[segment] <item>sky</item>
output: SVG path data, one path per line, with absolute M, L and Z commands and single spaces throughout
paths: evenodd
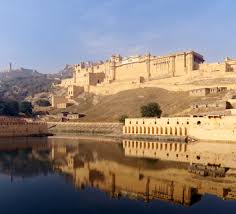
M 107 59 L 113 54 L 120 54 L 124 56 L 135 55 L 140 55 L 148 53 L 159 56 L 181 51 L 194 50 L 203 55 L 208 62 L 223 61 L 228 56 L 236 59 L 236 0 L 231 0 L 0 0 L 0 69 L 5 69 L 11 61 L 14 67 L 32 68 L 44 73 L 52 73 L 61 70 L 67 64 L 76 64 L 82 61 L 94 61 Z

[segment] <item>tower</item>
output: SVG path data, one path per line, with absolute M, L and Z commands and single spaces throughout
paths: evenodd
M 12 63 L 10 61 L 9 66 L 9 72 L 13 71 L 12 70 Z

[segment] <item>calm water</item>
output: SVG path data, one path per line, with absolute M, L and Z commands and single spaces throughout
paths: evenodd
M 185 161 L 174 161 L 154 159 L 150 159 L 146 149 L 142 158 L 138 155 L 131 155 L 132 151 L 125 151 L 125 144 L 120 143 L 98 142 L 85 140 L 57 139 L 24 139 L 6 140 L 0 139 L 0 206 L 2 214 L 26 213 L 130 213 L 222 213 L 235 213 L 236 207 L 236 187 L 234 170 L 230 168 L 224 178 L 202 177 L 188 172 L 189 163 Z M 233 157 L 225 163 L 232 167 L 236 161 Z M 235 149 L 233 145 L 226 148 Z M 218 145 L 226 150 L 224 145 Z M 169 158 L 172 153 L 167 153 Z

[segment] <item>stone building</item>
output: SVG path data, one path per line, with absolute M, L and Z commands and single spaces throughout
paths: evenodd
M 227 87 L 213 87 L 209 88 L 200 88 L 191 90 L 189 93 L 190 96 L 205 96 L 209 94 L 215 94 L 227 91 Z
M 193 51 L 188 52 L 183 52 L 169 55 L 165 56 L 154 56 L 149 54 L 141 56 L 137 56 L 123 57 L 119 55 L 113 55 L 109 60 L 96 62 L 82 62 L 74 66 L 75 71 L 72 78 L 61 81 L 61 86 L 66 87 L 70 85 L 85 86 L 90 85 L 94 85 L 102 83 L 109 83 L 115 81 L 120 81 L 135 80 L 141 77 L 147 81 L 153 79 L 164 77 L 168 77 L 181 76 L 185 75 L 190 72 L 199 68 L 199 64 L 204 62 L 203 56 Z
M 204 101 L 206 102 L 196 102 L 191 105 L 191 109 L 194 110 L 199 110 L 203 111 L 210 110 L 220 110 L 231 109 L 232 107 L 230 103 L 226 101 L 222 101 L 208 102 Z
M 134 118 L 125 120 L 125 124 L 123 128 L 123 134 L 127 135 L 142 136 L 175 136 L 182 139 L 189 137 L 200 140 L 223 141 L 229 141 L 236 142 L 236 135 L 235 116 L 212 115 L 204 116 L 194 116 L 188 117 L 174 117 L 152 118 Z

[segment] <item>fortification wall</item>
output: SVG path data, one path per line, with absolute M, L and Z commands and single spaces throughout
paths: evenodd
M 84 123 L 76 122 L 78 123 L 68 122 L 48 122 L 47 125 L 50 131 L 55 132 L 73 132 L 77 133 L 94 134 L 122 134 L 122 128 L 123 124 L 117 123 Z
M 89 85 L 93 85 L 97 86 L 95 85 L 102 83 L 104 81 L 105 77 L 105 73 L 101 72 L 97 73 L 90 73 L 89 76 Z
M 71 85 L 75 84 L 74 78 L 67 78 L 69 79 L 65 79 L 61 80 L 60 86 L 63 87 L 67 87 Z
M 0 137 L 17 137 L 30 136 L 34 136 L 47 135 L 48 133 L 47 123 L 20 123 L 4 122 L 0 122 Z
M 144 60 L 143 62 L 139 62 L 124 64 L 117 67 L 116 66 L 115 79 L 117 81 L 121 81 L 136 80 L 138 77 L 143 76 L 146 80 L 148 77 L 148 75 L 146 67 L 146 63 Z
M 201 70 L 205 72 L 226 72 L 226 65 L 223 61 L 223 63 L 212 63 L 206 64 L 208 63 L 203 64 L 199 64 L 199 70 Z

